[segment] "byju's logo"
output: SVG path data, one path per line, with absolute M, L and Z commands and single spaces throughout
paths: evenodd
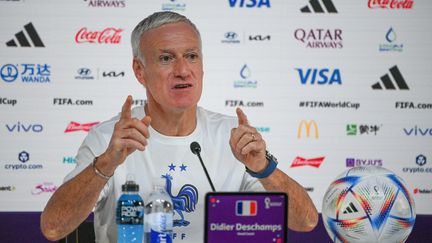
M 19 44 L 21 47 L 31 47 L 30 40 L 32 43 L 34 48 L 35 47 L 45 47 L 35 28 L 31 22 L 23 26 L 26 33 L 25 35 L 24 31 L 20 31 L 14 35 L 17 41 L 18 41 L 18 44 L 16 42 L 15 39 L 12 39 L 7 42 L 6 41 L 6 46 L 11 47 L 17 47 L 18 45 Z
M 397 66 L 395 65 L 389 69 L 391 74 L 393 78 L 396 83 L 396 86 L 390 78 L 389 74 L 386 74 L 380 78 L 382 83 L 378 82 L 372 85 L 372 89 L 377 90 L 383 90 L 381 89 L 390 90 L 394 90 L 398 88 L 398 89 L 403 90 L 409 90 L 409 88 Z
M 126 5 L 125 0 L 84 0 L 84 2 L 88 2 L 88 7 L 92 7 L 109 8 L 124 8 Z
M 299 41 L 303 43 L 308 48 L 325 49 L 323 48 L 332 49 L 339 49 L 343 48 L 342 29 L 324 29 L 320 28 L 308 29 L 299 28 L 294 31 L 294 38 Z
M 423 128 L 416 125 L 414 127 L 410 128 L 403 128 L 405 135 L 410 136 L 432 136 L 432 128 Z
M 324 8 L 327 12 L 328 13 L 337 13 L 337 12 L 336 8 L 331 0 L 322 0 L 323 5 L 321 5 L 319 0 L 311 0 L 309 1 L 310 7 L 308 4 L 299 10 L 303 13 L 311 13 L 312 11 L 315 13 L 325 13 Z
M 50 68 L 52 67 L 47 64 L 22 64 L 20 65 L 6 64 L 1 67 L 0 72 L 0 77 L 6 82 L 12 82 L 16 80 L 21 73 L 21 78 L 22 82 L 29 83 L 49 83 L 51 74 Z M 21 67 L 21 72 L 19 71 L 19 67 Z
M 224 38 L 221 42 L 225 44 L 240 44 L 240 41 L 239 36 L 236 32 L 232 31 L 229 31 L 224 34 Z
M 403 44 L 398 44 L 394 42 L 397 40 L 397 36 L 396 33 L 392 27 L 390 27 L 385 36 L 387 43 L 379 45 L 379 51 L 382 52 L 402 52 L 403 50 Z
M 11 133 L 16 132 L 21 133 L 19 132 L 23 132 L 25 133 L 30 132 L 39 133 L 43 131 L 43 129 L 44 129 L 42 124 L 36 124 L 38 123 L 32 124 L 27 124 L 19 122 L 12 124 L 6 124 L 6 126 L 7 130 Z
M 251 71 L 247 65 L 246 64 L 241 68 L 240 73 L 240 78 L 241 76 L 242 80 L 235 80 L 234 83 L 234 87 L 237 88 L 257 88 L 257 82 L 258 81 L 249 79 L 249 78 L 251 75 Z
M 358 124 L 347 124 L 346 129 L 346 135 L 350 136 L 363 135 L 377 135 L 377 132 L 381 129 L 382 125 L 376 125 Z
M 304 70 L 300 68 L 296 68 L 295 70 L 297 70 L 299 75 L 300 80 L 302 85 L 310 84 L 312 85 L 316 84 L 321 85 L 327 84 L 331 85 L 335 83 L 341 85 L 342 83 L 341 75 L 340 70 L 336 68 L 336 69 L 332 70 L 328 68 L 319 69 L 313 68 L 309 68 Z
M 270 0 L 228 0 L 229 4 L 230 7 L 232 8 L 236 7 L 243 8 L 259 8 L 264 7 L 269 8 L 271 7 Z
M 383 164 L 383 163 L 382 159 L 371 159 L 353 158 L 347 158 L 346 161 L 346 167 L 367 166 L 366 165 L 382 166 Z
M 302 120 L 299 124 L 297 132 L 297 137 L 299 140 L 302 136 L 302 131 L 304 131 L 305 129 L 306 137 L 310 138 L 311 136 L 311 128 L 315 129 L 314 130 L 314 135 L 315 139 L 318 139 L 319 137 L 319 132 L 317 123 L 313 120 L 308 121 L 304 120 Z

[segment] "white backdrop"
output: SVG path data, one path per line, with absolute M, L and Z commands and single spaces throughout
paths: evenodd
M 306 187 L 319 210 L 327 187 L 334 178 L 348 168 L 347 164 L 376 164 L 392 170 L 406 181 L 414 197 L 418 214 L 432 214 L 432 208 L 429 204 L 432 196 L 432 163 L 428 160 L 432 154 L 432 100 L 431 96 L 432 56 L 432 3 L 426 0 L 371 1 L 315 0 L 199 0 L 82 0 L 78 1 L 64 0 L 0 0 L 0 211 L 41 211 L 54 190 L 60 185 L 66 173 L 74 167 L 74 156 L 90 125 L 110 118 L 119 112 L 126 96 L 131 93 L 139 105 L 145 98 L 145 91 L 134 78 L 131 67 L 130 34 L 137 22 L 154 11 L 173 10 L 188 16 L 199 28 L 202 34 L 205 69 L 204 90 L 200 105 L 208 109 L 235 116 L 235 107 L 241 105 L 252 124 L 262 132 L 270 149 L 280 161 L 279 167 Z M 76 36 L 83 27 L 94 35 L 108 35 L 107 43 Z M 389 71 L 395 65 L 400 72 L 408 88 L 396 84 L 397 77 Z M 386 74 L 395 88 L 372 89 L 378 82 L 383 88 Z M 314 7 L 316 3 L 324 9 L 322 13 Z M 310 13 L 302 12 L 303 7 L 310 9 Z M 329 3 L 333 3 L 336 11 L 331 10 Z M 311 124 L 308 137 L 306 124 Z M 34 36 L 40 37 L 41 45 Z

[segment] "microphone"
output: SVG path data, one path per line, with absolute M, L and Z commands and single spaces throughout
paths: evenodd
M 201 149 L 201 148 L 198 142 L 195 141 L 190 144 L 190 148 L 193 154 L 197 155 L 205 173 L 209 183 L 211 187 L 213 192 L 215 192 L 215 189 L 208 173 L 206 168 L 200 155 Z

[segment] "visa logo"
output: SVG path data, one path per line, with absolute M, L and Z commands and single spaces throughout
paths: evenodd
M 263 6 L 268 8 L 272 7 L 270 5 L 270 0 L 228 0 L 231 8 L 236 7 L 236 6 L 242 8 L 246 7 L 247 8 L 254 8 L 252 7 L 260 8 Z
M 253 200 L 239 200 L 237 201 L 236 202 L 236 216 L 256 216 L 257 214 L 257 201 Z
M 26 125 L 21 123 L 22 122 L 18 122 L 15 124 L 6 124 L 6 127 L 9 132 L 36 132 L 38 133 L 43 131 L 43 126 L 40 124 L 30 124 Z
M 326 84 L 330 84 L 336 83 L 340 85 L 342 84 L 340 70 L 338 69 L 331 70 L 327 68 L 321 69 L 311 68 L 304 70 L 300 68 L 295 68 L 298 72 L 300 78 L 301 84 L 305 85 L 309 82 L 311 85 L 316 84 L 321 85 Z

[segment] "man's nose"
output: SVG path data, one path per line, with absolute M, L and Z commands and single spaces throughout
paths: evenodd
M 176 60 L 174 68 L 174 73 L 176 77 L 179 77 L 183 79 L 190 75 L 190 70 L 189 63 L 184 58 L 180 58 Z

